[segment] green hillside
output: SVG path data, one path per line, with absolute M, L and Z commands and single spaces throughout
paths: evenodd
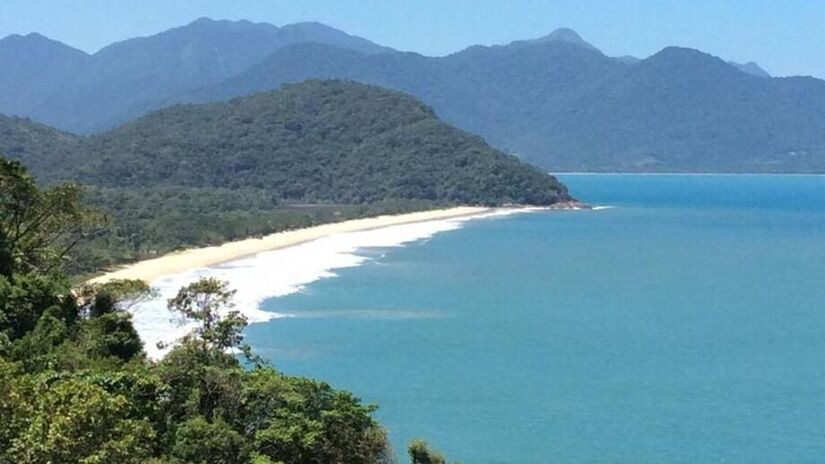
M 185 246 L 213 244 L 228 240 L 343 219 L 456 205 L 550 204 L 571 199 L 565 187 L 552 176 L 488 146 L 482 139 L 442 123 L 430 109 L 406 94 L 347 81 L 312 81 L 221 103 L 175 106 L 149 115 L 107 133 L 90 137 L 76 137 L 26 120 L 6 119 L 0 138 L 0 149 L 27 165 L 41 182 L 75 181 L 90 187 L 87 201 L 107 212 L 113 220 L 112 231 L 89 243 L 73 271 L 85 272 L 122 261 L 149 257 Z
M 402 93 L 345 81 L 316 81 L 288 86 L 279 91 L 258 94 L 222 103 L 202 105 L 182 105 L 162 110 L 103 135 L 86 140 L 83 159 L 72 176 L 106 187 L 141 187 L 177 185 L 228 188 L 251 187 L 269 189 L 282 199 L 306 202 L 368 203 L 390 199 L 415 199 L 489 205 L 509 203 L 548 204 L 565 199 L 565 190 L 555 179 L 534 168 L 489 147 L 482 139 L 442 123 L 428 107 Z

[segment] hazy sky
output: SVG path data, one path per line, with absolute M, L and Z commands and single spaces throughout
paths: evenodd
M 244 19 L 281 25 L 302 21 L 318 21 L 397 49 L 415 51 L 429 55 L 443 55 L 473 44 L 492 44 L 537 37 L 563 26 L 575 29 L 587 40 L 610 55 L 633 55 L 645 57 L 668 45 L 678 45 L 696 48 L 735 61 L 756 61 L 774 75 L 814 75 L 825 79 L 825 0 L 475 0 L 62 0 L 0 0 L 0 36 L 36 31 L 91 53 L 111 42 L 135 36 L 148 35 L 206 16 L 216 19 Z

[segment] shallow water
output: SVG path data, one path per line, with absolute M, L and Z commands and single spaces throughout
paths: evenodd
M 377 414 L 399 452 L 410 438 L 423 435 L 451 459 L 469 463 L 785 463 L 821 463 L 825 454 L 825 205 L 825 176 L 563 176 L 575 195 L 590 203 L 614 207 L 595 211 L 533 213 L 471 222 L 402 247 L 362 249 L 360 265 L 335 270 L 337 277 L 317 280 L 295 293 L 263 301 L 263 308 L 292 316 L 249 326 L 247 340 L 286 373 L 322 378 L 382 407 Z

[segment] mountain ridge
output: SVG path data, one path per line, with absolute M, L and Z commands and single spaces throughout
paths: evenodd
M 37 34 L 28 36 L 27 43 L 47 43 L 51 54 L 72 50 L 83 55 L 70 66 L 47 66 L 51 59 L 44 57 L 17 75 L 0 77 L 0 109 L 2 113 L 32 117 L 43 123 L 80 133 L 89 133 L 107 129 L 163 106 L 163 102 L 180 92 L 223 80 L 259 62 L 278 48 L 295 42 L 308 41 L 333 44 L 365 53 L 382 53 L 390 49 L 319 23 L 301 23 L 279 27 L 270 24 L 200 18 L 188 24 L 147 36 L 118 41 L 89 54 Z M 15 37 L 0 42 L 0 67 L 13 70 L 21 60 L 14 53 Z M 83 117 L 78 117 L 78 109 L 82 109 Z M 4 55 L 3 49 L 12 50 Z M 27 59 L 36 58 L 29 53 Z
M 485 137 L 490 143 L 553 171 L 624 171 L 825 172 L 825 121 L 818 109 L 825 105 L 825 82 L 812 78 L 761 78 L 741 71 L 718 57 L 686 47 L 668 47 L 638 63 L 626 63 L 574 44 L 554 41 L 514 46 L 471 47 L 446 57 L 432 58 L 410 53 L 368 56 L 319 44 L 297 44 L 280 49 L 261 63 L 221 83 L 192 92 L 182 100 L 201 101 L 219 100 L 310 78 L 345 78 L 406 91 L 431 104 L 445 120 Z
M 272 25 L 202 19 L 180 29 L 188 32 L 192 43 L 163 44 L 160 52 L 146 52 L 127 59 L 132 67 L 95 67 L 90 78 L 68 86 L 30 79 L 18 88 L 0 75 L 0 111 L 22 114 L 74 132 L 88 133 L 122 123 L 158 108 L 181 102 L 210 102 L 274 88 L 308 79 L 343 78 L 399 90 L 418 96 L 449 123 L 484 137 L 490 144 L 554 171 L 606 170 L 679 171 L 825 172 L 822 107 L 825 101 L 824 81 L 813 78 L 773 78 L 759 75 L 754 66 L 746 68 L 703 52 L 683 47 L 667 47 L 645 59 L 606 56 L 571 30 L 561 29 L 537 39 L 492 46 L 473 46 L 440 58 L 382 48 L 366 53 L 359 49 L 359 39 L 315 22 L 279 27 Z M 200 37 L 198 29 L 242 29 L 242 34 Z M 252 42 L 262 44 L 249 54 L 231 52 L 237 45 Z M 286 30 L 288 39 L 273 46 L 272 33 Z M 658 90 L 648 93 L 632 90 L 639 86 Z

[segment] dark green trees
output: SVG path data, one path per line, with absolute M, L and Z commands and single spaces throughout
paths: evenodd
M 196 329 L 158 363 L 147 361 L 126 308 L 150 293 L 143 282 L 119 281 L 71 289 L 59 270 L 64 248 L 71 245 L 79 207 L 70 195 L 58 202 L 47 192 L 40 192 L 20 166 L 4 163 L 1 213 L 6 237 L 18 238 L 4 241 L 5 271 L 0 277 L 0 464 L 78 463 L 93 464 L 147 463 L 297 464 L 334 463 L 371 464 L 384 462 L 389 453 L 384 432 L 370 415 L 375 410 L 350 394 L 309 379 L 287 377 L 258 362 L 247 369 L 227 350 L 241 347 L 245 318 L 230 309 L 233 292 L 223 282 L 206 279 L 188 285 L 169 304 L 198 325 Z M 59 210 L 47 208 L 55 203 L 63 205 Z M 9 228 L 8 218 L 20 225 Z
M 446 464 L 446 462 L 442 455 L 429 447 L 425 441 L 421 439 L 415 439 L 408 445 L 408 453 L 412 464 Z
M 234 356 L 227 354 L 227 350 L 240 349 L 248 353 L 248 348 L 243 347 L 241 331 L 246 324 L 245 318 L 232 308 L 232 292 L 223 281 L 204 278 L 185 287 L 168 303 L 170 307 L 198 325 L 158 366 L 158 371 L 171 390 L 170 415 L 184 424 L 175 432 L 172 455 L 190 462 L 218 462 L 204 461 L 208 446 L 216 447 L 215 455 L 223 456 L 224 462 L 245 462 L 249 456 L 274 462 L 297 463 L 335 462 L 358 464 L 379 463 L 387 456 L 388 448 L 384 432 L 370 416 L 375 408 L 361 405 L 359 400 L 348 393 L 334 390 L 325 384 L 311 380 L 285 377 L 268 367 L 261 366 L 245 371 Z
M 0 250 L 0 422 L 3 430 L 0 434 L 0 462 L 30 463 L 53 462 L 138 462 L 149 453 L 155 433 L 148 418 L 141 414 L 135 391 L 122 382 L 143 362 L 142 344 L 131 323 L 129 314 L 118 310 L 118 303 L 127 293 L 134 297 L 146 290 L 145 285 L 123 282 L 87 289 L 74 296 L 59 270 L 73 246 L 99 226 L 99 217 L 79 204 L 80 189 L 70 184 L 41 192 L 20 165 L 0 159 Z M 133 378 L 127 384 L 143 383 Z
M 13 272 L 20 273 L 33 272 L 47 273 L 63 263 L 68 253 L 77 243 L 95 232 L 103 222 L 102 216 L 83 206 L 80 200 L 82 192 L 79 186 L 71 183 L 40 191 L 33 180 L 20 163 L 0 157 L 0 275 L 10 276 Z
M 186 342 L 201 344 L 205 350 L 215 350 L 223 352 L 229 349 L 239 347 L 242 340 L 241 332 L 247 324 L 247 318 L 237 311 L 230 310 L 233 306 L 232 299 L 236 291 L 228 289 L 228 283 L 212 278 L 203 278 L 180 289 L 177 295 L 168 301 L 169 309 L 180 314 L 186 319 L 196 322 L 198 326 L 185 338 Z

